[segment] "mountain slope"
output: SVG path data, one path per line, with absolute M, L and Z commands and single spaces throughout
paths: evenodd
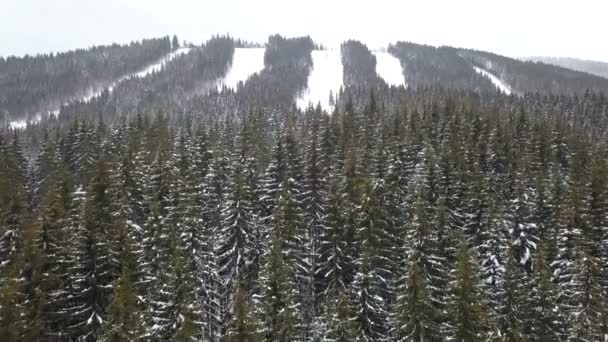
M 9 118 L 13 120 L 22 119 L 53 110 L 70 99 L 84 97 L 93 89 L 104 86 L 124 76 L 138 71 L 161 58 L 172 50 L 171 40 L 168 36 L 163 38 L 144 40 L 126 45 L 115 45 L 102 46 L 56 54 L 34 56 L 0 58 L 0 120 Z
M 581 72 L 543 63 L 526 62 L 484 51 L 457 48 L 444 46 L 436 47 L 406 42 L 400 42 L 389 46 L 389 51 L 398 58 L 403 66 L 406 82 L 413 87 L 439 85 L 450 88 L 465 89 L 480 91 L 495 90 L 496 86 L 486 77 L 475 71 L 479 69 L 494 76 L 502 84 L 508 86 L 510 90 L 518 94 L 524 94 L 530 92 L 561 94 L 581 94 L 588 90 L 604 92 L 608 91 L 608 79 Z
M 544 57 L 539 56 L 535 57 L 530 57 L 522 58 L 522 60 L 529 61 L 540 62 L 557 66 L 587 73 L 601 77 L 608 78 L 608 63 L 604 62 L 563 57 Z

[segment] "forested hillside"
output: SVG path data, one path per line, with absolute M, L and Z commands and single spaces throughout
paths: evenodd
M 237 123 L 220 120 L 181 126 L 176 115 L 138 116 L 110 127 L 76 120 L 67 131 L 53 129 L 44 134 L 40 151 L 29 167 L 21 149 L 30 132 L 3 134 L 1 154 L 2 229 L 1 336 L 8 341 L 34 336 L 88 336 L 88 340 L 142 336 L 161 340 L 186 336 L 219 340 L 228 336 L 254 336 L 271 340 L 330 339 L 334 336 L 375 340 L 440 336 L 470 341 L 505 333 L 542 341 L 582 335 L 593 341 L 604 333 L 605 269 L 606 171 L 605 145 L 593 143 L 583 131 L 535 119 L 526 112 L 507 113 L 488 111 L 452 92 L 410 94 L 410 104 L 393 113 L 369 106 L 365 112 L 337 112 L 332 117 L 317 112 L 250 115 Z
M 470 62 L 463 59 L 458 55 L 458 50 L 451 47 L 437 47 L 400 42 L 390 46 L 388 51 L 400 59 L 403 66 L 406 83 L 413 87 L 419 87 L 430 86 L 439 84 L 445 87 L 483 91 L 487 91 L 495 89 L 489 80 L 475 72 Z
M 132 43 L 128 45 L 117 45 L 101 46 L 64 53 L 32 56 L 0 58 L 0 121 L 7 119 L 17 119 L 41 113 L 45 113 L 60 107 L 63 103 L 72 98 L 76 98 L 92 91 L 96 87 L 102 87 L 106 84 L 127 74 L 135 72 L 162 57 L 172 50 L 171 40 L 168 36 L 160 39 L 150 39 Z
M 608 88 L 608 79 L 582 72 L 542 63 L 526 62 L 483 51 L 456 48 L 447 46 L 436 47 L 406 42 L 399 42 L 389 46 L 389 51 L 401 60 L 407 83 L 415 87 L 439 84 L 446 87 L 484 91 L 495 89 L 489 79 L 477 73 L 474 67 L 477 67 L 491 74 L 506 84 L 514 91 L 519 94 L 531 93 L 558 94 L 582 94 L 586 91 L 599 91 L 606 92 Z
M 601 91 L 606 92 L 608 89 L 608 79 L 586 73 L 548 64 L 529 62 L 525 62 L 487 52 L 471 50 L 461 50 L 460 53 L 463 58 L 470 60 L 473 64 L 498 76 L 517 91 L 521 93 L 530 92 L 538 92 L 558 94 L 580 94 L 587 90 L 594 91 Z
M 411 78 L 403 65 L 408 87 L 389 86 L 376 72 L 375 57 L 363 43 L 349 40 L 341 46 L 345 85 L 336 95 L 333 113 L 323 112 L 320 106 L 301 111 L 294 104 L 313 67 L 311 51 L 319 46 L 309 37 L 290 38 L 274 35 L 267 41 L 263 69 L 232 89 L 205 86 L 225 74 L 234 61 L 234 47 L 250 44 L 219 35 L 168 62 L 161 70 L 138 79 L 125 80 L 88 102 L 73 102 L 63 107 L 57 117 L 44 118 L 21 129 L 0 128 L 0 341 L 556 341 L 603 341 L 608 334 L 608 164 L 606 141 L 608 102 L 603 92 L 588 90 L 575 93 L 522 92 L 512 97 L 497 91 L 490 80 L 478 74 L 460 50 L 422 48 L 411 58 L 431 73 Z M 397 44 L 390 51 L 408 61 L 407 45 Z
M 541 62 L 546 64 L 550 64 L 583 72 L 606 78 L 608 78 L 608 63 L 604 62 L 585 60 L 575 58 L 555 57 L 527 57 L 523 60 L 529 60 L 537 62 Z

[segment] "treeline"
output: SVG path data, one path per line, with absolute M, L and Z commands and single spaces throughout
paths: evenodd
M 374 86 L 380 80 L 376 72 L 376 58 L 371 52 L 368 47 L 359 41 L 351 40 L 345 42 L 341 45 L 341 49 L 343 69 L 343 83 L 345 87 L 356 86 L 366 86 L 364 87 Z
M 159 59 L 171 51 L 171 40 L 169 36 L 157 39 L 147 39 L 125 45 L 98 46 L 87 49 L 82 49 L 63 53 L 33 56 L 0 58 L 0 122 L 11 119 L 16 120 L 40 113 L 45 113 L 59 107 L 70 99 L 82 96 L 94 88 L 103 86 L 127 74 L 135 72 Z
M 266 68 L 271 68 L 292 67 L 304 69 L 308 68 L 312 64 L 312 60 L 310 52 L 315 48 L 315 44 L 309 36 L 292 38 L 285 38 L 277 34 L 269 37 L 264 56 L 264 63 Z
M 385 94 L 372 95 L 364 111 L 339 109 L 331 116 L 313 111 L 305 113 L 263 110 L 242 114 L 238 120 L 188 118 L 189 113 L 138 115 L 110 126 L 93 121 L 75 121 L 61 129 L 40 125 L 21 132 L 3 132 L 0 146 L 0 337 L 1 341 L 79 340 L 337 341 L 425 341 L 602 340 L 607 333 L 608 254 L 605 245 L 608 240 L 608 173 L 605 143 L 561 120 L 538 118 L 524 106 L 511 110 L 488 110 L 482 102 L 503 99 L 443 90 L 406 92 L 401 106 L 381 109 Z M 28 158 L 31 137 L 41 136 L 39 153 Z

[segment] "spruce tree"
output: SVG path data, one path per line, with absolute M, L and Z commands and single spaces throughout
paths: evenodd
M 449 303 L 449 309 L 451 330 L 445 337 L 451 340 L 462 341 L 483 341 L 487 339 L 491 332 L 491 325 L 487 314 L 487 310 L 481 299 L 480 284 L 478 277 L 477 268 L 470 249 L 463 240 L 461 241 L 458 250 L 455 268 L 453 271 L 452 280 L 450 286 L 452 296 Z

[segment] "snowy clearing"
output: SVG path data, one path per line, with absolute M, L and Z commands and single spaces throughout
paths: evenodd
M 399 60 L 391 54 L 385 51 L 375 51 L 374 54 L 376 57 L 377 64 L 376 65 L 376 73 L 390 86 L 405 86 L 405 79 L 403 73 L 403 69 Z
M 33 118 L 25 120 L 10 121 L 9 126 L 12 129 L 24 129 L 27 125 L 29 123 L 35 123 L 40 121 L 42 117 L 38 114 Z
M 188 53 L 191 49 L 188 47 L 184 47 L 171 52 L 156 62 L 135 73 L 125 75 L 106 86 L 97 88 L 91 88 L 84 92 L 84 94 L 78 97 L 68 100 L 64 105 L 77 101 L 82 102 L 88 102 L 97 97 L 106 89 L 107 89 L 111 92 L 118 83 L 131 78 L 142 78 L 148 75 L 161 70 L 164 65 L 179 55 Z M 43 116 L 39 113 L 35 117 L 27 120 L 10 121 L 9 126 L 13 129 L 22 129 L 26 127 L 28 122 L 33 124 L 39 122 Z M 58 115 L 61 109 L 57 108 L 48 112 L 52 115 Z
M 265 48 L 236 48 L 234 54 L 231 66 L 224 78 L 219 80 L 217 84 L 218 89 L 220 89 L 224 86 L 236 90 L 237 86 L 240 81 L 244 82 L 252 75 L 260 71 L 264 68 L 264 56 Z
M 485 70 L 475 66 L 473 66 L 476 72 L 490 79 L 491 81 L 499 90 L 507 95 L 511 95 L 512 91 L 510 86 L 509 86 L 499 78 Z
M 297 100 L 297 106 L 302 110 L 306 109 L 310 103 L 316 106 L 319 102 L 323 109 L 329 112 L 333 110 L 334 105 L 330 99 L 330 93 L 335 98 L 343 84 L 343 68 L 340 49 L 334 49 L 330 50 L 316 50 L 312 51 L 313 68 L 308 78 L 308 87 L 300 96 Z

